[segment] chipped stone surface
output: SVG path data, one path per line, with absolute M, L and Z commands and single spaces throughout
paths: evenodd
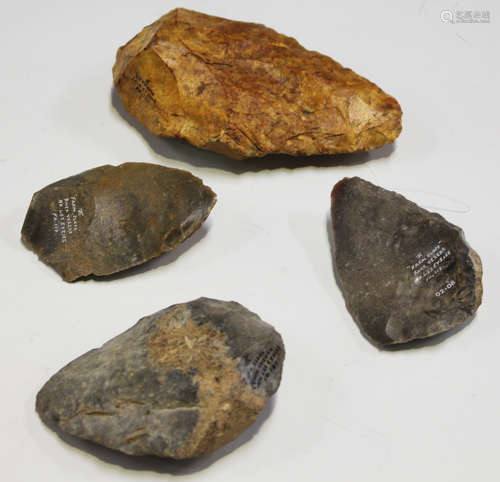
M 339 281 L 348 309 L 364 334 L 376 344 L 385 345 L 404 343 L 415 339 L 426 338 L 456 327 L 472 316 L 480 305 L 482 296 L 482 270 L 480 258 L 465 242 L 460 228 L 448 222 L 441 215 L 426 211 L 397 193 L 385 190 L 359 178 L 344 178 L 334 186 L 331 197 L 332 221 L 335 247 L 334 260 Z
M 108 165 L 89 170 L 47 186 L 34 194 L 22 228 L 22 239 L 45 262 L 56 270 L 68 282 L 88 275 L 108 275 L 138 265 L 175 248 L 197 230 L 209 214 L 216 201 L 215 193 L 189 172 L 148 163 L 126 163 L 116 167 Z
M 37 396 L 36 409 L 42 419 L 50 425 L 54 424 L 65 432 L 131 455 L 152 455 L 181 459 L 207 454 L 234 439 L 252 423 L 279 386 L 285 352 L 281 336 L 268 324 L 238 303 L 200 298 L 191 302 L 174 305 L 142 319 L 133 327 L 104 344 L 101 348 L 92 350 L 74 360 L 57 373 L 46 383 Z
M 401 110 L 398 102 L 371 82 L 326 56 L 303 48 L 295 39 L 280 34 L 262 25 L 229 20 L 183 9 L 175 9 L 144 29 L 118 51 L 113 71 L 114 82 L 127 111 L 156 135 L 181 138 L 198 147 L 221 153 L 233 158 L 259 157 L 273 153 L 300 155 L 331 154 L 370 150 L 394 141 L 401 131 Z

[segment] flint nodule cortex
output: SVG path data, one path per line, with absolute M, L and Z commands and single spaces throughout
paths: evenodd
M 143 263 L 175 248 L 197 230 L 207 217 L 216 201 L 216 194 L 198 178 L 186 171 L 153 164 L 132 162 L 117 166 L 105 165 L 53 183 L 34 194 L 22 228 L 22 238 L 29 248 L 38 254 L 39 258 L 57 271 L 65 281 L 72 281 L 91 274 L 99 276 L 112 274 Z
M 36 410 L 44 422 L 67 433 L 131 455 L 151 455 L 181 459 L 207 454 L 233 440 L 253 422 L 280 385 L 285 350 L 280 334 L 270 325 L 238 303 L 205 298 L 200 298 L 190 302 L 174 305 L 138 321 L 133 327 L 107 342 L 100 348 L 91 350 L 70 363 L 50 378 L 37 395 Z
M 482 300 L 482 268 L 479 255 L 465 243 L 461 228 L 446 221 L 441 215 L 427 211 L 397 193 L 383 189 L 359 178 L 344 178 L 335 185 L 331 195 L 331 210 L 335 249 L 334 260 L 340 286 L 348 309 L 364 335 L 378 346 L 405 343 L 415 339 L 425 338 L 447 331 L 460 325 L 475 313 Z

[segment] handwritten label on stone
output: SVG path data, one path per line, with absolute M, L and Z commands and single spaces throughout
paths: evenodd
M 253 389 L 258 389 L 261 385 L 267 381 L 269 377 L 273 374 L 280 365 L 280 357 L 281 347 L 278 345 L 265 351 L 260 352 L 250 364 L 250 368 L 247 375 L 247 380 Z
M 441 240 L 428 252 L 418 252 L 414 263 L 407 266 L 413 273 L 415 283 L 428 282 L 444 271 L 449 266 L 452 261 L 452 253 Z
M 67 243 L 68 237 L 78 232 L 79 226 L 79 219 L 77 218 L 84 216 L 84 210 L 79 204 L 77 195 L 58 199 L 55 204 L 55 209 L 51 212 L 53 224 L 53 231 L 61 243 Z

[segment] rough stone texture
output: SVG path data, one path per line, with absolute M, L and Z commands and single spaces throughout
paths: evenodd
M 45 262 L 56 270 L 68 282 L 88 275 L 108 275 L 140 264 L 175 248 L 197 230 L 209 214 L 216 201 L 216 195 L 197 178 L 186 171 L 145 163 L 126 163 L 116 167 L 107 165 L 87 171 L 52 184 L 34 194 L 22 228 L 22 239 Z
M 464 241 L 461 229 L 447 221 L 438 214 L 428 212 L 396 193 L 385 190 L 359 178 L 344 178 L 336 184 L 332 192 L 332 219 L 335 248 L 334 258 L 339 281 L 348 309 L 364 334 L 375 343 L 381 345 L 404 343 L 414 339 L 425 338 L 454 328 L 474 314 L 481 302 L 482 294 L 482 271 L 480 258 Z
M 374 84 L 326 56 L 304 48 L 295 40 L 262 25 L 229 20 L 183 9 L 175 9 L 144 29 L 118 51 L 113 71 L 114 82 L 126 109 L 154 134 L 184 139 L 196 146 L 221 153 L 233 158 L 259 157 L 272 153 L 296 155 L 330 154 L 370 150 L 394 141 L 401 131 L 401 110 L 398 102 Z
M 235 438 L 252 423 L 279 386 L 285 352 L 281 336 L 268 324 L 238 303 L 201 298 L 191 302 L 175 305 L 142 319 L 133 327 L 104 344 L 101 348 L 89 351 L 64 367 L 47 382 L 37 396 L 36 408 L 41 418 L 50 425 L 55 424 L 65 432 L 131 455 L 152 455 L 182 459 L 209 453 Z

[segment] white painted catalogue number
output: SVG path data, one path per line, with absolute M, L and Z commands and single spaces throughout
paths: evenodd
M 438 297 L 442 296 L 443 295 L 454 286 L 455 286 L 456 282 L 453 280 L 448 280 L 445 286 L 439 290 L 435 292 L 435 296 Z

